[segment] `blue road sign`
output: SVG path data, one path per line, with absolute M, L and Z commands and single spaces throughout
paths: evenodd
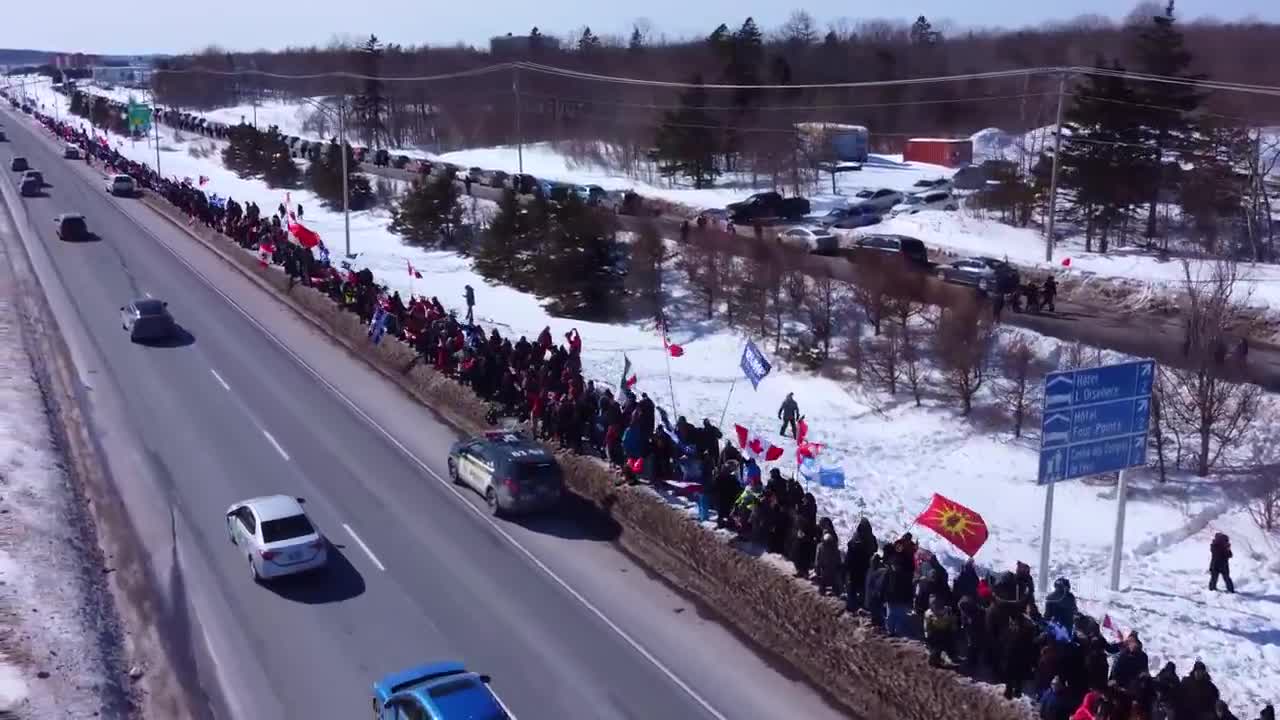
M 1155 376 L 1155 361 L 1146 360 L 1049 374 L 1045 379 L 1039 481 L 1043 484 L 1119 470 L 1145 464 L 1152 392 Z

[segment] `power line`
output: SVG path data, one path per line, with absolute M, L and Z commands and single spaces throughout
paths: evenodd
M 918 106 L 987 101 L 1014 100 L 1028 98 L 1056 97 L 1056 93 L 1026 93 L 1012 95 L 972 96 L 953 99 L 938 99 L 877 103 L 819 105 L 771 105 L 743 107 L 739 106 L 697 106 L 696 109 L 710 111 L 736 111 L 745 110 L 766 112 L 777 111 L 814 111 Z M 685 105 L 669 105 L 645 103 L 631 103 L 619 101 L 605 101 L 586 98 L 568 98 L 550 94 L 525 91 L 523 95 L 586 105 L 598 105 L 657 110 L 675 110 L 686 109 Z

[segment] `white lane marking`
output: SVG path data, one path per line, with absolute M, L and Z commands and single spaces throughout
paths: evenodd
M 721 713 L 652 654 L 506 531 L 493 519 L 470 502 L 458 488 L 437 473 L 314 368 L 252 315 L 171 247 L 120 207 L 120 212 L 132 220 L 211 290 L 219 296 L 308 373 L 366 423 L 395 447 L 408 459 L 434 478 L 502 538 L 527 558 L 540 570 L 657 669 L 716 720 L 727 720 L 726 716 Z M 178 225 L 157 211 L 149 211 L 184 232 Z M 261 290 L 254 282 L 245 280 Z M 288 312 L 296 312 L 286 306 Z
M 230 391 L 230 387 L 228 383 L 219 375 L 217 371 L 211 368 L 210 371 L 214 377 L 222 386 L 225 390 Z
M 385 567 L 366 544 L 349 525 L 343 522 L 343 527 L 363 550 L 378 569 L 385 572 Z
M 288 454 L 273 436 L 268 431 L 260 428 L 261 432 L 275 449 L 287 462 L 291 459 Z

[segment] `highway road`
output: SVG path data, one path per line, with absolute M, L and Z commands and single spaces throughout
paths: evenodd
M 50 183 L 46 197 L 23 199 L 11 210 L 67 339 L 106 463 L 170 608 L 155 619 L 172 638 L 187 639 L 174 665 L 188 665 L 213 699 L 211 716 L 255 719 L 368 717 L 370 682 L 384 673 L 432 659 L 457 658 L 495 678 L 494 688 L 518 718 L 669 719 L 794 717 L 812 720 L 847 717 L 622 555 L 599 531 L 559 518 L 518 522 L 495 521 L 484 514 L 481 501 L 444 482 L 445 453 L 456 432 L 168 222 L 134 200 L 107 197 L 96 172 L 55 154 L 56 145 L 26 118 L 0 110 L 10 142 L 0 144 L 6 199 L 14 200 L 11 156 L 25 155 Z M 296 494 L 338 549 L 326 576 L 264 588 L 252 583 L 246 559 L 228 541 L 223 512 L 235 500 L 270 493 Z M 120 327 L 117 308 L 133 297 L 164 298 L 185 332 L 182 341 L 159 347 L 135 346 Z M 53 234 L 53 215 L 72 211 L 84 214 L 96 241 L 64 244 Z

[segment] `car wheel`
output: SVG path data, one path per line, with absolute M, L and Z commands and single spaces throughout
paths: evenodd
M 255 583 L 262 583 L 263 578 L 261 576 L 253 561 L 251 554 L 250 556 L 247 556 L 252 578 Z
M 491 513 L 495 517 L 500 517 L 504 514 L 494 488 L 491 487 L 486 490 L 485 499 Z
M 986 292 L 988 284 L 985 279 L 979 279 L 976 284 L 977 289 L 981 292 Z
M 937 279 L 944 282 L 948 279 L 945 271 L 938 271 L 936 274 Z
M 455 484 L 460 485 L 461 483 L 456 464 L 453 458 L 449 458 L 447 462 L 448 475 L 451 481 Z

